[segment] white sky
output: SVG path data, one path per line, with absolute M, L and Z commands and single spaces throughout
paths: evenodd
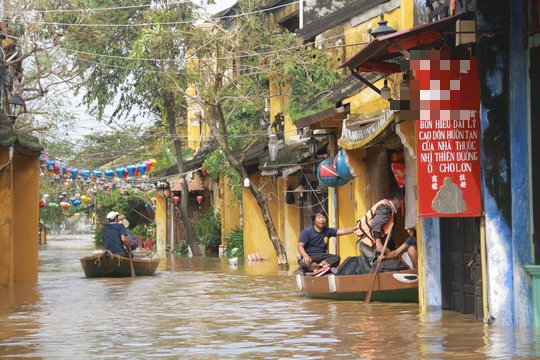
M 82 139 L 84 135 L 87 135 L 98 131 L 103 132 L 109 131 L 117 127 L 113 125 L 112 127 L 103 122 L 97 121 L 96 118 L 88 113 L 86 107 L 81 101 L 82 97 L 70 94 L 68 89 L 68 96 L 66 96 L 64 103 L 64 110 L 72 113 L 76 118 L 77 127 L 64 128 L 60 129 L 62 135 L 74 142 Z M 216 13 L 233 5 L 237 0 L 216 0 L 214 5 L 208 5 L 208 13 Z M 135 121 L 139 124 L 150 124 L 155 120 L 151 118 L 141 116 Z M 113 106 L 108 106 L 105 112 L 105 117 L 109 114 L 111 114 L 115 107 Z M 201 0 L 194 0 L 200 4 Z M 138 109 L 134 109 L 135 114 Z M 134 124 L 129 122 L 126 124 Z M 122 121 L 118 121 L 120 124 Z

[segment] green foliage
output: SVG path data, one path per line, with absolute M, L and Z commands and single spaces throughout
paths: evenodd
M 188 245 L 187 241 L 181 241 L 179 245 L 180 246 L 178 246 L 172 250 L 172 253 L 176 255 L 187 256 L 189 253 L 189 243 Z
M 243 228 L 238 227 L 233 229 L 232 229 L 227 232 L 224 237 L 226 246 L 226 257 L 232 257 L 238 256 L 240 257 L 244 255 L 244 245 L 243 232 Z
M 217 245 L 221 244 L 221 218 L 219 213 L 214 212 L 211 206 L 208 210 L 199 217 L 196 227 L 196 237 L 199 244 L 204 245 Z
M 233 190 L 236 198 L 238 200 L 242 198 L 242 183 L 243 181 L 237 171 L 232 168 L 226 160 L 222 153 L 218 150 L 215 150 L 207 156 L 203 163 L 203 167 L 207 170 L 210 178 L 215 181 L 219 181 L 222 176 L 228 177 L 229 183 Z
M 130 230 L 133 235 L 141 235 L 144 241 L 145 238 L 152 239 L 154 238 L 154 227 L 150 226 L 146 224 L 138 224 Z

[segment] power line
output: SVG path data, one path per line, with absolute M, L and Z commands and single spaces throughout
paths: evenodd
M 144 23 L 124 24 L 100 24 L 96 23 L 92 24 L 78 23 L 80 24 L 68 23 L 55 22 L 35 21 L 28 22 L 30 23 L 38 25 L 69 26 L 86 27 L 125 27 L 129 28 L 136 27 L 147 27 L 159 25 L 163 25 L 170 26 L 182 24 L 189 24 L 200 23 L 201 19 L 196 20 L 165 22 Z M 214 21 L 237 18 L 244 16 L 252 15 L 267 12 L 284 7 L 298 3 L 299 1 L 281 5 L 266 9 L 240 13 L 241 14 L 230 15 L 208 19 L 206 21 L 210 20 Z M 26 23 L 21 19 L 15 19 L 17 18 L 11 20 L 22 23 Z
M 6 10 L 5 13 L 10 14 L 33 14 L 37 12 L 42 13 L 60 13 L 83 12 L 90 12 L 88 13 L 103 11 L 121 10 L 126 9 L 131 9 L 144 8 L 154 6 L 151 2 L 150 4 L 136 5 L 130 5 L 114 7 L 94 8 L 72 9 L 55 9 L 57 10 L 49 9 L 41 9 L 19 10 Z M 171 2 L 165 5 L 175 5 L 187 3 L 191 3 L 191 1 L 182 1 L 180 2 Z

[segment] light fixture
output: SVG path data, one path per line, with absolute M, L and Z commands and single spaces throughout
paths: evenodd
M 309 152 L 312 157 L 316 157 L 319 143 L 318 139 L 317 141 L 312 135 L 306 142 L 308 149 Z
M 403 75 L 403 79 L 400 85 L 400 100 L 410 100 L 410 85 L 406 71 Z
M 369 34 L 375 38 L 386 35 L 396 32 L 396 30 L 391 27 L 386 25 L 389 21 L 384 20 L 384 14 L 379 15 L 381 19 L 378 23 L 379 26 Z
M 269 148 L 270 161 L 275 162 L 277 158 L 278 148 L 279 147 L 277 135 L 273 133 L 269 135 L 268 150 Z
M 380 95 L 382 99 L 384 99 L 389 100 L 391 97 L 391 91 L 389 87 L 388 86 L 386 78 L 384 81 L 384 85 L 380 90 Z
M 26 108 L 24 100 L 18 95 L 14 95 L 14 96 L 10 98 L 8 102 L 9 108 L 10 113 L 9 116 L 12 122 L 12 124 L 14 124 L 18 116 L 23 113 L 26 112 Z
M 250 186 L 250 179 L 246 177 L 243 181 L 243 185 L 245 188 L 249 188 Z

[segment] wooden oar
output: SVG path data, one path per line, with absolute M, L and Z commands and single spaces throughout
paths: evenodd
M 131 277 L 136 277 L 136 276 L 133 264 L 132 257 L 132 252 L 128 252 L 129 261 L 130 263 Z
M 365 298 L 365 303 L 369 305 L 370 301 L 374 285 L 382 263 L 383 262 L 377 259 L 377 263 L 370 286 Z M 384 255 L 390 236 L 393 230 L 393 225 L 395 224 L 392 224 L 386 237 L 381 254 L 382 255 Z

